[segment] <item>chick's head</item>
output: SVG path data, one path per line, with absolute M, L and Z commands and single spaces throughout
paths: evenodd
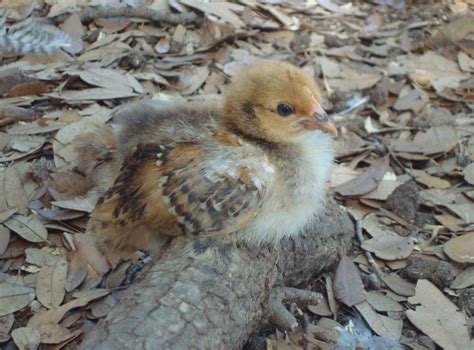
M 314 81 L 301 69 L 287 63 L 276 62 L 252 65 L 238 75 L 231 84 L 225 94 L 223 116 L 224 123 L 231 129 L 244 136 L 260 139 L 267 141 L 284 143 L 293 142 L 305 133 L 317 131 L 327 133 L 336 134 L 337 130 L 333 121 L 329 119 L 321 104 L 321 95 L 320 90 Z

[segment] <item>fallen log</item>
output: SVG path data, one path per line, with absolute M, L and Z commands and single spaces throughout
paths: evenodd
M 190 242 L 184 249 L 182 242 L 172 242 L 160 258 L 150 263 L 147 271 L 127 290 L 117 306 L 105 319 L 100 321 L 84 338 L 80 348 L 87 349 L 241 349 L 249 337 L 268 321 L 269 314 L 268 301 L 273 290 L 286 286 L 302 287 L 317 275 L 333 267 L 350 246 L 354 230 L 353 224 L 344 210 L 331 201 L 321 219 L 296 239 L 285 240 L 275 247 L 249 248 L 224 238 L 212 239 Z

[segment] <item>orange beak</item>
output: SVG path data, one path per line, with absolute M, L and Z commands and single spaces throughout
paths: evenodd
M 314 105 L 313 118 L 302 121 L 305 129 L 312 130 L 320 130 L 327 133 L 337 136 L 338 133 L 337 128 L 333 120 L 331 120 L 326 112 L 319 103 Z

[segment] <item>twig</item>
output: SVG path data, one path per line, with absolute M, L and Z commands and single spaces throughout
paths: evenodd
M 368 262 L 374 271 L 376 275 L 382 284 L 385 284 L 384 279 L 384 274 L 377 264 L 372 255 L 370 251 L 363 250 Z M 364 241 L 364 238 L 362 234 L 362 224 L 363 220 L 356 220 L 356 235 L 362 247 L 362 245 Z
M 310 323 L 308 315 L 305 313 L 303 316 L 303 324 L 304 338 L 306 342 L 305 346 L 305 350 L 310 350 L 314 349 L 313 344 L 309 341 L 307 340 L 311 338 L 311 337 L 309 333 L 309 327 Z
M 163 22 L 171 24 L 188 24 L 196 22 L 198 20 L 198 16 L 193 12 L 177 14 L 166 11 L 158 11 L 143 7 L 136 8 L 130 7 L 116 8 L 99 6 L 97 7 L 87 7 L 82 9 L 77 13 L 81 17 L 81 21 L 87 22 L 98 18 L 117 17 L 136 17 L 146 19 L 155 22 Z M 60 22 L 62 20 L 63 14 L 55 18 L 55 20 Z
M 293 331 L 298 325 L 296 318 L 287 310 L 283 304 L 283 302 L 293 302 L 316 305 L 322 300 L 321 294 L 310 291 L 287 287 L 274 287 L 270 294 L 268 304 L 272 320 L 280 330 L 284 330 Z
M 410 170 L 403 166 L 403 165 L 398 158 L 391 148 L 388 146 L 386 147 L 389 153 L 392 158 L 401 169 L 402 170 L 407 174 L 414 179 L 414 177 Z
M 389 128 L 385 128 L 374 131 L 371 131 L 371 134 L 376 134 L 392 132 L 403 131 L 408 131 L 415 130 L 418 128 L 412 127 L 387 127 Z

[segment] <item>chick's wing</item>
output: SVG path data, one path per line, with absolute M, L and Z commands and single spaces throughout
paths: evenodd
M 120 236 L 122 242 L 127 234 L 139 234 L 144 231 L 149 234 L 174 236 L 184 234 L 196 235 L 200 234 L 229 233 L 239 230 L 252 220 L 261 201 L 261 193 L 252 179 L 252 169 L 234 166 L 230 169 L 209 167 L 204 151 L 198 143 L 187 142 L 168 145 L 148 144 L 139 146 L 132 156 L 125 160 L 120 173 L 115 183 L 98 202 L 92 217 L 96 223 L 95 230 L 107 234 Z

